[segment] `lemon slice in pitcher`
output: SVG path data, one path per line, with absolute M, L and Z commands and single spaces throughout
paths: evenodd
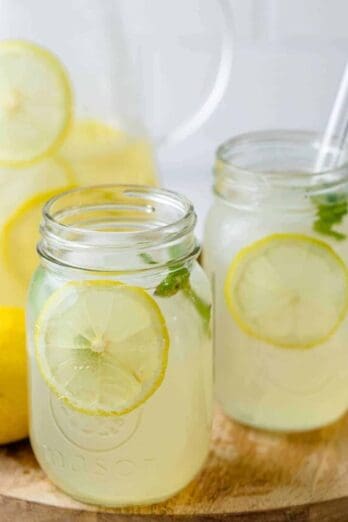
M 296 234 L 274 234 L 255 242 L 238 253 L 229 268 L 225 284 L 225 296 L 228 307 L 233 317 L 242 330 L 253 337 L 277 346 L 287 348 L 303 348 L 312 347 L 327 340 L 336 330 L 347 313 L 348 301 L 348 275 L 346 266 L 329 245 L 312 237 Z
M 66 72 L 59 60 L 50 52 L 30 42 L 15 40 L 8 40 L 0 42 L 0 167 L 29 165 L 54 152 L 62 143 L 68 131 L 71 119 L 72 107 L 72 93 Z
M 130 412 L 145 402 L 161 386 L 167 365 L 169 338 L 164 318 L 157 304 L 149 294 L 140 288 L 109 281 L 84 281 L 68 283 L 54 293 L 45 304 L 36 324 L 36 357 L 43 378 L 54 393 L 74 409 L 92 415 L 120 415 Z
M 24 198 L 14 211 L 5 219 L 0 238 L 1 257 L 2 263 L 8 274 L 12 275 L 25 290 L 38 263 L 38 257 L 36 251 L 36 245 L 39 238 L 39 227 L 43 206 L 50 198 L 74 186 L 74 176 L 68 164 L 60 159 L 50 159 L 27 169 L 22 169 L 22 181 L 17 184 L 10 184 L 2 196 L 11 201 L 13 187 L 17 187 L 19 194 Z
M 74 173 L 67 161 L 59 157 L 51 157 L 27 167 L 13 168 L 0 168 L 0 228 L 17 207 L 27 200 L 39 193 L 48 192 L 60 187 L 75 185 L 76 182 Z
M 78 183 L 82 185 L 91 185 L 99 183 L 125 183 L 148 184 L 153 185 L 157 183 L 155 171 L 155 165 L 153 151 L 149 141 L 144 138 L 133 137 L 111 126 L 99 121 L 85 119 L 74 123 L 64 144 L 61 153 L 71 164 L 76 174 Z

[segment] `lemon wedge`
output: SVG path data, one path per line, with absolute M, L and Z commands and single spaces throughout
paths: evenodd
M 146 140 L 129 136 L 125 133 L 101 122 L 93 120 L 81 120 L 74 123 L 62 150 L 62 154 L 72 166 L 77 176 L 77 180 L 80 185 L 90 185 L 104 183 L 125 183 L 148 184 L 153 185 L 157 184 L 153 151 L 150 143 Z
M 25 343 L 25 314 L 24 309 L 13 307 L 8 307 L 0 306 L 0 445 L 9 443 L 27 437 L 28 433 L 27 382 L 27 365 Z
M 27 41 L 13 40 L 7 40 L 0 43 L 0 167 L 22 166 L 31 164 L 50 155 L 58 149 L 66 137 L 70 124 L 72 112 L 72 93 L 67 73 L 57 57 L 47 50 Z
M 296 234 L 273 234 L 253 243 L 240 251 L 229 267 L 225 283 L 225 297 L 231 315 L 242 330 L 253 337 L 277 346 L 287 348 L 309 348 L 324 342 L 334 333 L 346 315 L 348 306 L 348 273 L 345 264 L 329 245 L 320 240 L 307 236 Z
M 38 257 L 36 251 L 36 245 L 39 238 L 39 226 L 41 218 L 42 209 L 47 200 L 63 191 L 73 187 L 74 176 L 72 172 L 64 160 L 50 159 L 30 168 L 22 178 L 23 185 L 22 190 L 27 199 L 22 200 L 15 210 L 4 222 L 0 239 L 1 258 L 0 271 L 0 283 L 3 274 L 6 278 L 9 274 L 17 281 L 22 288 L 26 290 L 32 275 L 38 263 Z M 14 185 L 10 184 L 7 190 L 8 196 L 6 201 L 12 201 L 11 195 L 15 195 Z M 1 266 L 6 270 L 4 275 Z
M 71 408 L 90 415 L 122 415 L 137 408 L 153 395 L 162 383 L 167 365 L 169 341 L 169 336 L 163 316 L 156 302 L 145 290 L 117 282 L 93 281 L 69 282 L 50 296 L 42 310 L 36 324 L 36 358 L 43 377 L 50 389 Z

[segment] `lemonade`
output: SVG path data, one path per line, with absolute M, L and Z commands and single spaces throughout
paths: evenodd
M 41 210 L 45 201 L 54 194 L 75 186 L 109 183 L 135 183 L 152 185 L 157 184 L 153 149 L 141 128 L 130 130 L 117 112 L 109 114 L 107 120 L 99 111 L 98 92 L 88 108 L 79 98 L 82 94 L 74 70 L 70 70 L 54 52 L 29 40 L 0 40 L 0 124 L 0 180 L 1 194 L 0 229 L 0 283 L 4 290 L 0 294 L 0 305 L 23 307 L 29 280 L 38 262 L 35 247 Z M 22 252 L 21 256 L 15 256 L 18 251 Z
M 245 424 L 272 430 L 297 431 L 317 428 L 335 421 L 346 412 L 348 396 L 348 330 L 347 315 L 348 293 L 348 250 L 345 235 L 348 231 L 345 219 L 347 185 L 343 183 L 346 166 L 336 172 L 314 175 L 310 173 L 320 141 L 314 134 L 275 131 L 256 133 L 239 137 L 220 148 L 215 173 L 215 191 L 217 196 L 206 223 L 204 264 L 213 281 L 215 305 L 216 385 L 217 396 L 228 415 Z
M 198 252 L 192 233 L 195 221 L 192 209 L 185 199 L 169 192 L 142 188 L 112 186 L 72 191 L 54 199 L 47 207 L 39 247 L 42 262 L 34 277 L 30 290 L 28 323 L 31 420 L 30 437 L 36 457 L 49 478 L 59 487 L 76 498 L 87 502 L 111 506 L 157 502 L 174 494 L 185 486 L 198 472 L 204 462 L 209 448 L 212 400 L 212 352 L 210 330 L 210 297 L 207 279 L 195 260 Z M 151 206 L 154 215 L 147 214 Z

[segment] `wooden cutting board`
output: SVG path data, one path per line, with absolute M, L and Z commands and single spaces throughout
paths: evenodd
M 0 522 L 142 522 L 155 520 L 159 522 L 198 521 L 279 522 L 329 522 L 348 521 L 348 417 L 327 428 L 306 434 L 284 435 L 261 432 L 243 427 L 225 418 L 221 412 L 217 410 L 214 422 L 213 439 L 209 458 L 200 476 L 175 498 L 154 506 L 115 510 L 102 510 L 73 501 L 57 489 L 48 481 L 36 462 L 27 441 L 0 448 Z

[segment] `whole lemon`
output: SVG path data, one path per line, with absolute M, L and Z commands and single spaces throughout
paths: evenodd
M 27 371 L 25 341 L 25 317 L 24 310 L 20 308 L 10 307 L 0 307 L 0 444 L 6 444 L 24 438 L 28 435 L 27 383 Z

